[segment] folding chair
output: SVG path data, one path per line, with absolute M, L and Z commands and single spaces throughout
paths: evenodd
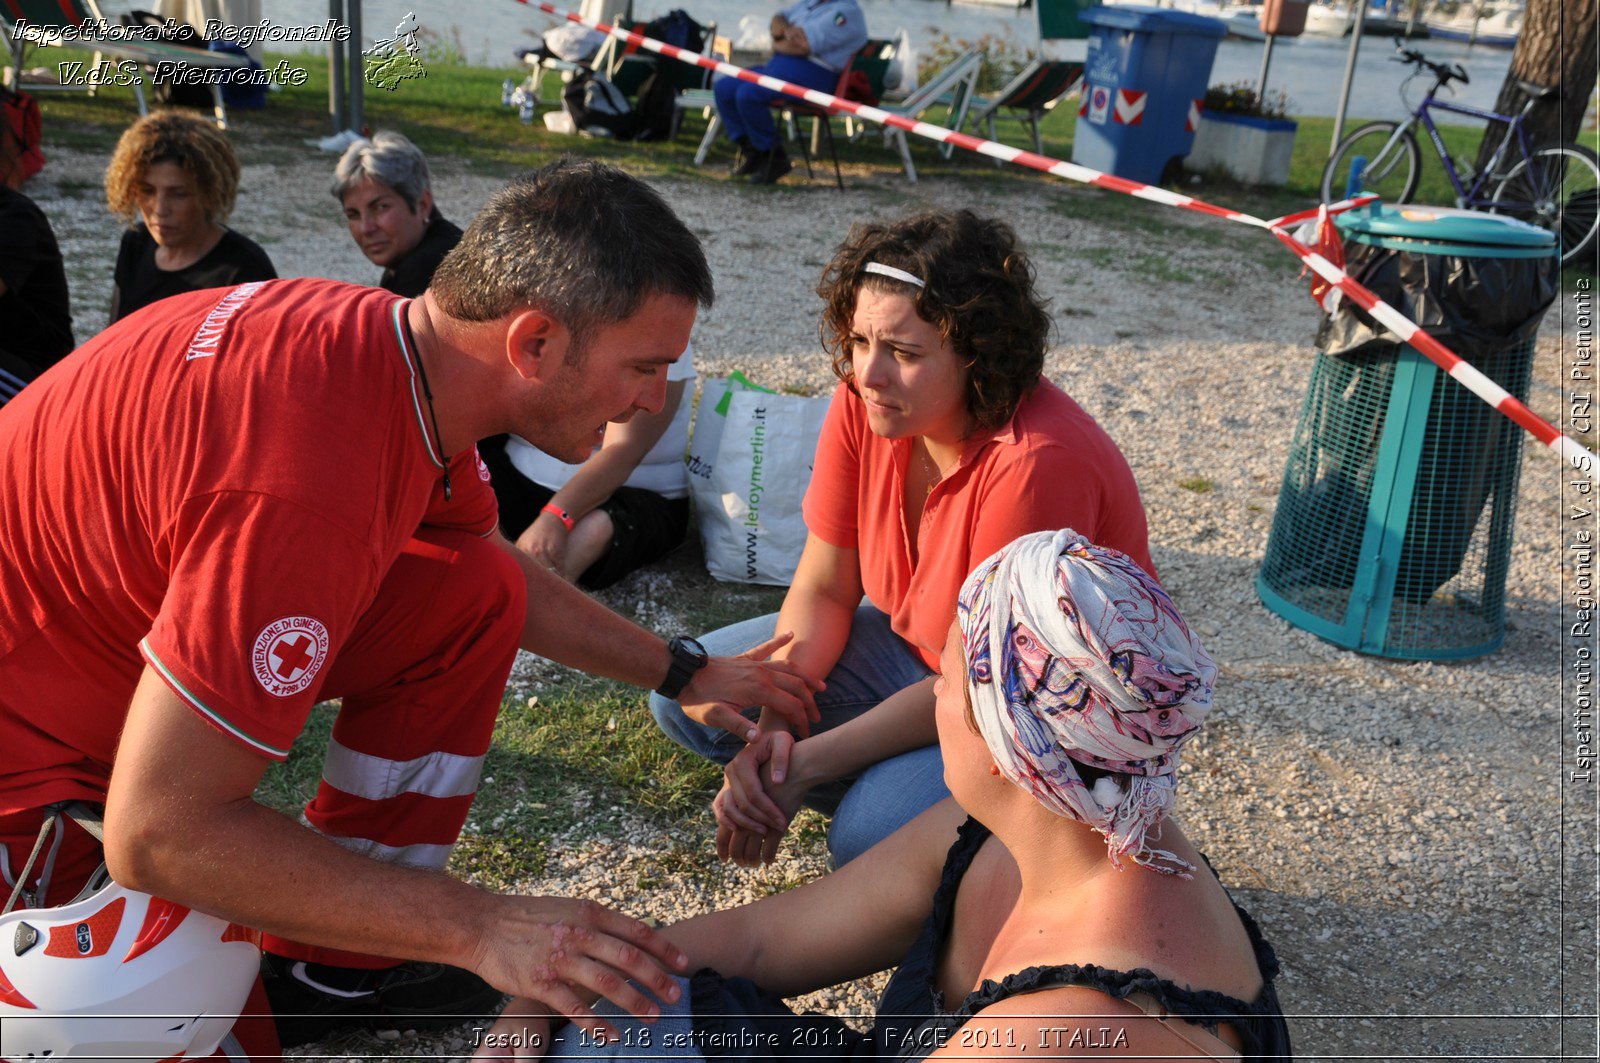
M 699 84 L 682 86 L 676 99 L 671 137 L 676 137 L 684 113 L 688 111 L 701 110 L 708 123 L 720 123 L 714 110 L 715 98 L 710 86 L 714 73 L 699 67 L 685 69 L 702 75 Z M 707 35 L 707 56 L 726 62 L 731 61 L 732 47 L 731 37 L 717 36 L 713 33 Z M 703 161 L 704 147 L 696 155 L 696 166 Z M 716 135 L 713 128 L 710 136 Z
M 210 69 L 249 68 L 250 62 L 247 57 L 221 52 L 211 52 L 159 42 L 68 39 L 62 31 L 65 26 L 78 26 L 89 20 L 107 21 L 94 0 L 0 0 L 0 23 L 4 28 L 10 52 L 12 85 L 19 88 L 26 46 L 53 46 L 93 53 L 91 70 L 99 70 L 106 58 L 134 61 L 135 79 L 132 86 L 140 116 L 150 113 L 144 92 L 144 69 L 166 61 Z M 213 100 L 214 118 L 220 128 L 228 126 L 221 84 L 209 85 Z M 78 89 L 69 85 L 31 84 L 25 86 L 30 93 Z M 17 23 L 23 19 L 30 25 L 26 35 L 18 29 Z M 96 87 L 91 80 L 87 91 L 93 96 Z
M 945 127 L 955 131 L 961 129 L 971 104 L 981 67 L 981 52 L 971 48 L 923 82 L 916 91 L 897 103 L 880 105 L 883 111 L 914 121 L 924 120 L 923 115 L 934 106 L 944 104 L 947 108 Z M 915 183 L 917 176 L 905 132 L 897 127 L 889 126 L 884 129 L 885 144 L 897 146 L 908 179 Z M 943 158 L 950 158 L 954 146 L 943 142 L 938 147 Z
M 1044 150 L 1040 122 L 1070 91 L 1081 85 L 1083 66 L 1081 62 L 1035 59 L 993 98 L 974 97 L 970 116 L 975 129 L 986 125 L 988 138 L 996 141 L 996 119 L 1017 120 L 1031 129 L 1035 151 L 1042 154 Z M 1001 165 L 1001 160 L 995 159 L 996 165 Z

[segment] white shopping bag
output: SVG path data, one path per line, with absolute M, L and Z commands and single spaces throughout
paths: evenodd
M 829 404 L 829 397 L 806 398 L 752 390 L 733 390 L 729 396 L 711 479 L 716 495 L 714 503 L 696 508 L 709 572 L 716 578 L 729 581 L 785 586 L 791 582 L 808 534 L 800 510 L 811 476 L 817 442 Z
M 729 377 L 705 379 L 695 413 L 692 438 L 685 458 L 694 510 L 698 513 L 705 513 L 720 507 L 720 493 L 714 483 L 714 474 L 719 446 L 733 391 L 754 389 L 767 392 L 736 369 Z

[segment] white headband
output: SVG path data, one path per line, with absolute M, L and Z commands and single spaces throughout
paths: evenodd
M 863 268 L 864 272 L 878 274 L 895 279 L 922 289 L 926 287 L 923 280 L 904 270 L 876 262 L 869 262 Z

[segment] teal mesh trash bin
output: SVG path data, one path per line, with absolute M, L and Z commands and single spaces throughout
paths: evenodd
M 1523 432 L 1346 299 L 1321 325 L 1315 362 L 1290 453 L 1257 588 L 1263 604 L 1286 620 L 1337 645 L 1380 656 L 1419 659 L 1460 658 L 1493 652 L 1505 639 L 1504 604 Z M 1526 399 L 1538 322 L 1556 295 L 1559 259 L 1552 233 L 1504 217 L 1443 208 L 1376 206 L 1339 217 L 1349 273 L 1519 399 Z

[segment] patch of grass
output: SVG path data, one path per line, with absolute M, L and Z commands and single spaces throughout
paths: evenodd
M 488 834 L 463 834 L 452 855 L 450 869 L 459 876 L 468 877 L 481 886 L 500 892 L 513 891 L 520 885 L 543 874 L 548 865 L 549 854 L 547 842 L 526 824 L 519 824 L 517 828 Z
M 1204 477 L 1194 477 L 1179 481 L 1178 486 L 1185 490 L 1200 494 L 1208 493 L 1214 490 L 1216 484 L 1211 480 Z
M 720 784 L 721 770 L 671 742 L 653 725 L 642 692 L 610 682 L 580 677 L 539 695 L 539 703 L 531 708 L 524 702 L 509 701 L 496 725 L 495 746 L 500 755 L 522 761 L 536 761 L 557 777 L 600 784 L 631 806 L 675 817 L 697 811 L 709 801 Z M 528 764 L 516 765 L 515 778 L 529 778 Z

